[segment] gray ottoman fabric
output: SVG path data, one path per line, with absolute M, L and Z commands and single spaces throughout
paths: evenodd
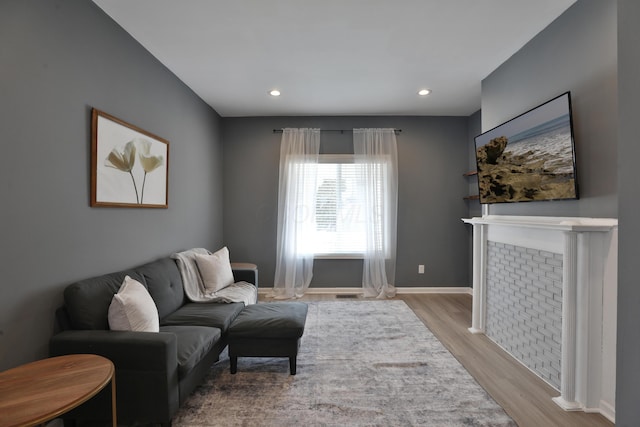
M 228 330 L 229 352 L 231 367 L 231 373 L 237 373 L 237 357 L 288 357 L 290 362 L 290 371 L 291 375 L 296 375 L 296 361 L 300 340 L 303 334 L 308 309 L 307 304 L 299 302 L 278 302 L 251 305 L 244 308 L 232 323 Z
M 303 333 L 308 309 L 307 304 L 298 302 L 276 302 L 272 303 L 264 303 L 251 305 L 244 308 L 232 323 L 228 333 L 237 337 L 285 338 L 300 338 Z

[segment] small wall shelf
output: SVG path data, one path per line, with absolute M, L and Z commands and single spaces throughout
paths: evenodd
M 470 195 L 463 198 L 465 200 L 479 200 L 479 195 Z M 477 176 L 477 171 L 470 171 L 465 173 L 462 175 L 465 177 Z

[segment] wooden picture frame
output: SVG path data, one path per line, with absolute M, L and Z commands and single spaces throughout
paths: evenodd
M 91 195 L 90 206 L 99 207 L 168 208 L 168 187 L 169 141 L 137 127 L 93 107 L 91 123 Z

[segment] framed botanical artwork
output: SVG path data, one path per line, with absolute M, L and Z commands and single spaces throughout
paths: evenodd
M 92 112 L 91 191 L 90 206 L 162 208 L 168 208 L 168 183 L 169 141 L 155 135 L 94 108 Z

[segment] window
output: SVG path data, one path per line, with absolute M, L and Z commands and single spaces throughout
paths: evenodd
M 354 163 L 354 155 L 320 155 L 317 169 L 315 208 L 315 222 L 304 235 L 300 236 L 300 247 L 304 247 L 319 257 L 362 257 L 366 246 L 365 223 L 365 213 L 362 208 L 364 193 L 362 189 L 361 173 L 366 166 L 382 168 L 383 174 L 376 188 L 380 196 L 378 200 L 384 200 L 384 175 L 387 169 L 385 161 L 366 165 Z M 383 215 L 381 202 L 380 207 L 372 214 Z M 385 231 L 381 228 L 376 234 L 380 235 Z

